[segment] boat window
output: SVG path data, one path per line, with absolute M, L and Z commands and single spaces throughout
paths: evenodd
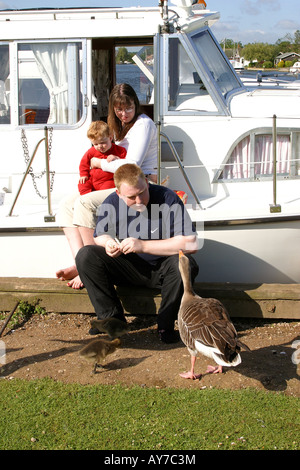
M 209 112 L 216 113 L 218 110 L 213 100 L 207 90 L 190 58 L 178 38 L 176 37 L 170 38 L 169 45 L 169 57 L 168 98 L 168 107 L 169 111 L 193 111 L 206 113 Z
M 9 76 L 9 45 L 0 45 L 0 124 L 10 124 L 10 92 L 8 76 Z
M 244 179 L 253 180 L 259 180 L 273 175 L 273 138 L 272 134 L 259 134 L 251 133 L 239 141 L 234 148 L 226 162 L 223 166 L 218 178 L 220 180 L 240 180 Z M 292 138 L 291 134 L 278 134 L 276 151 L 277 159 L 277 175 L 283 177 L 288 177 L 298 175 L 299 162 L 295 165 L 292 158 Z M 299 139 L 294 139 L 296 145 L 297 140 L 299 144 Z
M 300 176 L 300 132 L 294 132 L 292 135 L 293 138 L 292 143 L 292 159 L 291 164 L 292 172 L 296 175 Z
M 209 74 L 220 90 L 224 98 L 226 98 L 229 92 L 242 87 L 241 83 L 228 63 L 219 46 L 212 36 L 208 29 L 191 36 L 191 41 L 194 45 L 200 61 L 204 63 Z
M 154 103 L 153 91 L 154 87 L 154 81 L 153 66 L 154 62 L 153 45 L 140 46 L 130 46 L 122 45 L 122 47 L 116 47 L 116 83 L 128 83 L 133 87 L 140 101 L 141 105 L 148 105 Z
M 82 42 L 70 42 L 48 43 L 18 44 L 18 88 L 19 110 L 19 124 L 23 125 L 30 124 L 74 125 L 81 119 L 83 112 L 82 85 Z

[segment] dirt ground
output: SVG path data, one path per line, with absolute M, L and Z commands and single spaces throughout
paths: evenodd
M 92 374 L 92 365 L 79 356 L 79 350 L 86 344 L 96 338 L 109 339 L 104 333 L 94 338 L 88 334 L 92 314 L 64 314 L 52 313 L 45 315 L 35 315 L 26 324 L 12 331 L 6 328 L 1 338 L 6 354 L 0 358 L 0 377 L 7 380 L 15 378 L 30 379 L 49 377 L 60 382 L 87 384 L 123 384 L 127 386 L 155 387 L 160 388 L 172 387 L 197 389 L 218 388 L 237 390 L 249 387 L 262 390 L 280 391 L 293 396 L 300 396 L 300 351 L 295 348 L 300 346 L 300 321 L 273 321 L 261 319 L 233 319 L 240 338 L 252 351 L 242 351 L 242 363 L 235 368 L 225 368 L 223 374 L 204 374 L 200 380 L 192 380 L 180 378 L 179 373 L 189 370 L 190 364 L 190 356 L 185 346 L 181 342 L 169 345 L 160 342 L 157 335 L 156 318 L 152 316 L 126 317 L 131 329 L 129 333 L 122 337 L 122 347 L 106 358 L 105 367 Z M 213 363 L 201 355 L 196 362 L 196 373 L 205 372 L 207 365 Z

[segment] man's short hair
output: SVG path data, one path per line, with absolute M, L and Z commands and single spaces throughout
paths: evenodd
M 145 176 L 143 172 L 139 166 L 135 164 L 128 164 L 130 163 L 122 165 L 118 168 L 114 174 L 114 180 L 116 188 L 119 190 L 122 183 L 126 182 L 125 183 L 131 186 L 137 186 L 138 183 L 140 179 L 146 180 Z

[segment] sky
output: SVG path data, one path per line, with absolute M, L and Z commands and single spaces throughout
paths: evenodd
M 219 41 L 223 39 L 231 39 L 236 42 L 240 42 L 244 45 L 249 43 L 260 42 L 274 44 L 278 39 L 282 39 L 288 34 L 293 38 L 295 31 L 300 29 L 300 4 L 299 0 L 206 0 L 207 8 L 213 11 L 219 11 L 221 15 L 220 20 L 213 26 L 212 30 Z M 67 7 L 100 7 L 129 6 L 154 7 L 158 6 L 158 0 L 47 0 L 0 0 L 0 9 L 14 9 L 54 7 L 60 8 Z M 172 6 L 172 0 L 169 0 L 169 6 Z

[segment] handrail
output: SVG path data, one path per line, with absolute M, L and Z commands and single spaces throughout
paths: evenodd
M 50 165 L 49 160 L 50 162 L 49 146 L 48 133 L 48 129 L 49 128 L 45 127 L 45 152 L 46 168 L 47 188 L 47 196 L 48 212 L 48 216 L 44 216 L 44 221 L 47 222 L 55 221 L 55 214 L 54 216 L 52 212 L 51 201 L 51 196 L 50 191 L 51 193 L 50 180 Z
M 160 131 L 160 135 L 165 138 L 175 159 L 176 160 L 185 180 L 190 190 L 200 209 L 203 209 L 201 205 L 200 201 L 188 177 L 180 160 L 180 158 L 172 142 L 166 134 Z
M 48 129 L 46 126 L 44 130 L 45 133 L 45 137 L 39 140 L 35 148 L 31 158 L 28 164 L 18 190 L 15 197 L 8 215 L 9 217 L 12 216 L 13 211 L 22 189 L 26 178 L 29 172 L 31 166 L 36 154 L 39 147 L 42 142 L 45 141 L 45 150 L 46 168 L 47 190 L 48 214 L 49 215 L 44 217 L 45 222 L 55 221 L 55 217 L 52 212 L 51 204 L 50 187 L 50 181 L 49 158 L 48 135 Z
M 281 212 L 281 205 L 277 203 L 277 135 L 276 120 L 277 118 L 275 114 L 273 117 L 273 171 L 273 204 L 270 204 L 270 212 L 272 213 L 277 212 Z

